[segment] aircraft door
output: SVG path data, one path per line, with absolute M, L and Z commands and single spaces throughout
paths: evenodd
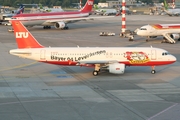
M 44 50 L 40 50 L 40 60 L 46 60 L 45 53 L 47 52 Z
M 149 31 L 150 29 L 149 33 L 152 35 L 157 34 L 156 32 L 158 32 L 151 26 L 149 26 Z
M 151 60 L 156 60 L 156 50 L 151 50 Z

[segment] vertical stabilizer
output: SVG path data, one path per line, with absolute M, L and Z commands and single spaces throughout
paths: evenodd
M 93 7 L 94 1 L 95 0 L 87 0 L 86 4 L 84 6 L 80 11 L 83 12 L 91 12 Z
M 14 34 L 16 39 L 17 45 L 19 49 L 28 48 L 40 48 L 44 47 L 40 44 L 38 42 L 26 28 L 20 21 L 14 20 L 12 21 L 10 22 L 12 22 L 12 26 L 14 30 Z
M 99 10 L 99 8 L 97 4 L 94 4 L 94 6 L 95 10 Z
M 16 14 L 21 14 L 25 11 L 24 10 L 25 7 L 22 3 L 19 8 L 20 9 L 18 9 Z
M 168 9 L 168 5 L 166 1 L 167 0 L 164 0 L 164 7 L 166 11 Z

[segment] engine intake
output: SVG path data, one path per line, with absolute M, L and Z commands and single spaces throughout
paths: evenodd
M 180 35 L 178 34 L 171 34 L 170 37 L 175 40 L 178 40 L 180 37 Z
M 55 28 L 58 29 L 62 29 L 66 27 L 66 24 L 63 22 L 56 22 L 54 25 Z

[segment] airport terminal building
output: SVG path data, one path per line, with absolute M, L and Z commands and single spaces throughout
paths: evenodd
M 106 1 L 106 3 L 98 3 L 98 6 L 102 7 L 106 7 L 113 8 L 119 6 L 123 5 L 122 4 L 122 0 L 118 0 L 114 1 Z M 126 0 L 126 6 L 136 6 L 137 2 L 136 0 Z

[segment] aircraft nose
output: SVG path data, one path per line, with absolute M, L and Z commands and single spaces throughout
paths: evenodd
M 137 34 L 138 34 L 138 30 L 139 32 L 140 30 L 138 27 L 137 29 L 133 31 Z
M 136 33 L 137 35 L 141 36 L 142 34 L 141 30 L 137 30 Z
M 177 62 L 175 61 L 177 60 L 175 56 L 172 55 L 171 59 L 173 62 Z
M 175 56 L 172 55 L 168 57 L 169 64 L 171 64 L 175 62 L 177 61 L 175 60 L 177 60 Z

